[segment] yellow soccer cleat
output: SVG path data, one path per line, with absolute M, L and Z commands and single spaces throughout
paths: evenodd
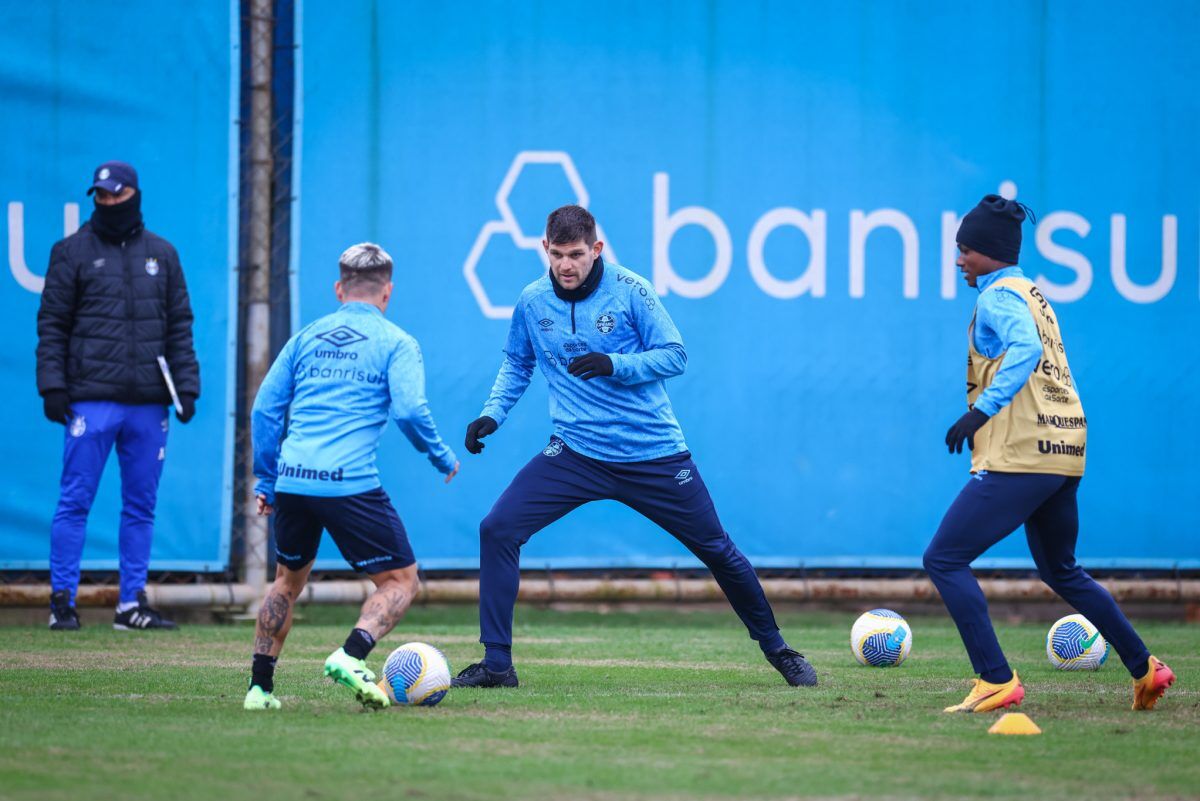
M 1151 654 L 1149 658 L 1147 673 L 1140 679 L 1134 680 L 1133 685 L 1134 700 L 1132 706 L 1132 710 L 1151 710 L 1175 680 L 1175 675 L 1171 669 Z
M 281 708 L 281 702 L 272 695 L 256 685 L 252 685 L 249 689 L 245 698 L 243 706 L 245 710 L 251 711 L 264 710 L 276 710 Z
M 1010 681 L 1000 684 L 994 684 L 975 678 L 972 690 L 960 704 L 948 707 L 944 711 L 948 713 L 962 713 L 985 712 L 1020 705 L 1026 693 L 1015 671 Z
M 342 647 L 328 657 L 324 665 L 324 675 L 353 691 L 358 701 L 368 708 L 384 709 L 390 706 L 390 698 L 376 683 L 376 675 L 366 666 L 365 661 L 354 658 L 346 653 Z

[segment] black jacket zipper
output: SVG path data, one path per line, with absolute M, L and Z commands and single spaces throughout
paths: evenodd
M 129 263 L 129 250 L 127 246 L 127 240 L 123 240 L 120 245 L 122 257 L 123 275 L 125 283 L 126 296 L 125 300 L 126 314 L 128 369 L 127 391 L 129 402 L 134 402 L 137 393 L 136 380 L 136 322 L 134 318 L 135 307 L 132 269 Z

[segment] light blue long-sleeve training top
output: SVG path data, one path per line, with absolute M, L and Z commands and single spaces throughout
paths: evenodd
M 994 283 L 1004 278 L 1026 278 L 1020 268 L 1014 264 L 977 279 L 978 298 L 975 313 L 974 344 L 977 351 L 988 358 L 995 358 L 1004 353 L 1004 361 L 992 382 L 981 394 L 973 407 L 991 417 L 1008 405 L 1029 379 L 1042 358 L 1043 348 L 1036 324 L 1027 304 L 1019 293 L 1004 287 L 991 287 Z
M 618 462 L 645 461 L 688 450 L 664 386 L 664 379 L 683 373 L 687 359 L 680 334 L 648 281 L 619 265 L 604 262 L 600 283 L 586 299 L 573 303 L 557 297 L 548 275 L 526 286 L 518 300 L 510 324 L 504 360 L 482 413 L 502 424 L 531 381 L 535 364 L 539 365 L 550 387 L 549 411 L 557 435 L 572 449 L 590 458 Z M 601 352 L 611 356 L 615 374 L 585 381 L 567 372 L 570 362 L 590 352 Z
M 354 495 L 380 486 L 375 452 L 389 416 L 394 420 L 411 443 L 444 475 L 452 471 L 457 458 L 439 435 L 426 401 L 423 360 L 417 340 L 386 319 L 376 306 L 362 302 L 346 302 L 339 310 L 308 325 L 286 343 L 261 385 L 253 405 L 252 430 L 256 491 L 273 504 L 275 491 L 323 497 Z

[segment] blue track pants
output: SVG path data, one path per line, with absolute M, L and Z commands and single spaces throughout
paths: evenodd
M 712 571 L 713 575 L 750 634 L 766 652 L 785 646 L 755 570 L 723 529 L 710 496 L 689 453 L 633 463 L 605 462 L 580 455 L 556 439 L 521 470 L 480 524 L 480 641 L 486 645 L 511 647 L 513 612 L 518 592 L 520 547 L 535 533 L 586 502 L 607 499 L 616 500 L 634 509 L 677 538 Z
M 1043 582 L 1097 627 L 1131 672 L 1147 664 L 1148 650 L 1107 590 L 1095 582 L 1074 560 L 1078 529 L 1077 493 L 1079 478 L 1042 474 L 986 472 L 972 476 L 951 506 L 924 555 L 924 566 L 956 624 L 976 674 L 1007 673 L 1008 666 L 989 618 L 986 600 L 968 565 L 1024 523 L 1029 548 Z
M 69 590 L 73 601 L 78 583 L 88 517 L 107 458 L 115 442 L 121 474 L 122 509 L 119 532 L 120 602 L 134 601 L 145 585 L 152 541 L 157 491 L 163 465 L 168 426 L 167 408 L 160 405 L 131 405 L 108 401 L 80 401 L 72 404 L 72 421 L 66 426 L 63 467 L 59 500 L 51 528 L 50 574 L 52 590 Z

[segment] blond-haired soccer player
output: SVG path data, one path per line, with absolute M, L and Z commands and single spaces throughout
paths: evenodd
M 278 709 L 281 703 L 273 696 L 275 663 L 291 627 L 294 607 L 308 579 L 323 530 L 327 530 L 354 571 L 366 573 L 375 586 L 345 644 L 326 659 L 324 674 L 350 689 L 365 706 L 383 708 L 390 703 L 365 661 L 375 644 L 395 626 L 409 606 L 418 588 L 417 565 L 404 528 L 379 480 L 375 453 L 388 420 L 393 419 L 409 440 L 449 482 L 458 471 L 458 460 L 438 433 L 425 398 L 423 360 L 416 340 L 384 317 L 392 291 L 393 260 L 379 245 L 363 242 L 346 250 L 339 259 L 340 279 L 334 286 L 341 308 L 304 328 L 287 342 L 260 387 L 252 411 L 252 434 L 259 515 L 275 514 L 277 576 L 261 606 L 257 619 L 250 686 L 243 706 L 249 710 Z

